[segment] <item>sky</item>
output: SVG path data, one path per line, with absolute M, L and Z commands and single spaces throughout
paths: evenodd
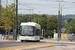
M 57 0 L 18 0 L 18 14 L 34 14 L 32 13 L 39 14 L 43 14 L 54 15 L 58 15 L 59 7 L 59 2 L 58 1 L 60 0 L 55 1 Z M 62 7 L 62 15 L 72 14 L 70 15 L 75 14 L 75 0 L 62 0 L 65 2 L 60 2 L 60 11 L 61 9 L 61 5 Z M 1 3 L 4 8 L 6 4 L 6 0 L 1 0 Z M 12 3 L 14 3 L 14 0 L 8 0 L 8 5 Z M 31 10 L 29 11 L 28 9 L 33 9 L 33 11 Z M 15 1 L 16 4 L 16 0 Z

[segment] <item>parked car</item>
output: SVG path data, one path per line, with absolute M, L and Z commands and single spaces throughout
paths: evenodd
M 75 41 L 75 37 L 70 37 L 69 40 L 71 41 Z
M 40 39 L 44 39 L 44 37 L 42 36 L 40 36 Z

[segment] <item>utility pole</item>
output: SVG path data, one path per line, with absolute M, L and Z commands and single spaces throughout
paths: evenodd
M 6 33 L 4 34 L 7 34 L 7 22 L 8 12 L 7 8 L 8 10 L 7 5 L 8 7 L 8 0 L 6 0 L 6 13 L 7 11 L 6 18 L 6 22 L 5 27 Z
M 62 7 L 61 5 L 61 9 L 60 20 L 60 40 L 61 38 L 61 28 L 62 16 Z
M 45 28 L 44 30 L 44 39 L 45 37 Z
M 32 9 L 18 9 L 21 10 L 29 10 L 30 16 L 29 14 L 30 22 L 32 21 L 31 12 L 30 10 L 34 10 Z
M 13 39 L 15 39 L 15 31 L 14 33 L 15 29 L 15 24 L 14 26 L 15 22 L 15 17 L 13 17 Z M 15 7 L 15 0 L 14 1 L 14 9 Z M 16 15 L 14 14 L 13 14 L 14 16 Z
M 1 25 L 1 0 L 0 1 L 0 27 Z
M 35 15 L 33 9 L 32 10 L 34 17 L 35 22 L 36 22 Z
M 16 34 L 14 35 L 16 36 L 15 39 L 16 41 L 17 39 L 17 31 L 18 33 L 17 23 L 18 11 L 18 0 L 16 0 L 16 19 L 15 30 Z
M 14 25 L 15 23 L 15 19 L 14 21 L 15 18 L 14 16 L 13 21 Z M 14 9 L 15 7 L 15 0 L 14 1 Z M 13 31 L 15 27 L 13 24 Z M 15 14 L 13 15 L 15 16 Z
M 14 0 L 14 4 L 15 4 L 15 0 Z
M 30 10 L 32 9 L 29 9 L 30 17 L 29 15 L 30 21 L 31 23 L 32 21 L 31 13 Z
M 60 4 L 59 2 L 59 6 L 58 17 L 58 42 L 59 40 L 59 25 L 60 13 Z
M 43 28 L 42 30 L 42 37 L 43 35 Z
M 61 10 L 60 21 L 60 40 L 61 38 L 61 29 L 62 17 L 62 6 L 65 6 L 63 5 L 61 6 Z
M 8 0 L 6 0 L 6 4 L 8 7 Z
M 41 11 L 39 11 L 38 18 L 38 25 L 39 23 L 39 15 Z

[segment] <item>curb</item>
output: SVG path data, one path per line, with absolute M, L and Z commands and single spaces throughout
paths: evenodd
M 57 43 L 75 43 L 75 42 L 71 42 L 61 41 L 50 41 L 48 42 Z
M 59 41 L 47 40 L 41 40 L 44 41 L 48 42 L 59 43 L 75 43 L 75 41 Z
M 17 41 L 15 40 L 1 40 L 0 42 L 12 41 Z

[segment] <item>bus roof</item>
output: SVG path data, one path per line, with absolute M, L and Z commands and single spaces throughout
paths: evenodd
M 22 22 L 21 25 L 22 26 L 26 25 L 31 26 L 40 27 L 40 25 L 34 22 Z

